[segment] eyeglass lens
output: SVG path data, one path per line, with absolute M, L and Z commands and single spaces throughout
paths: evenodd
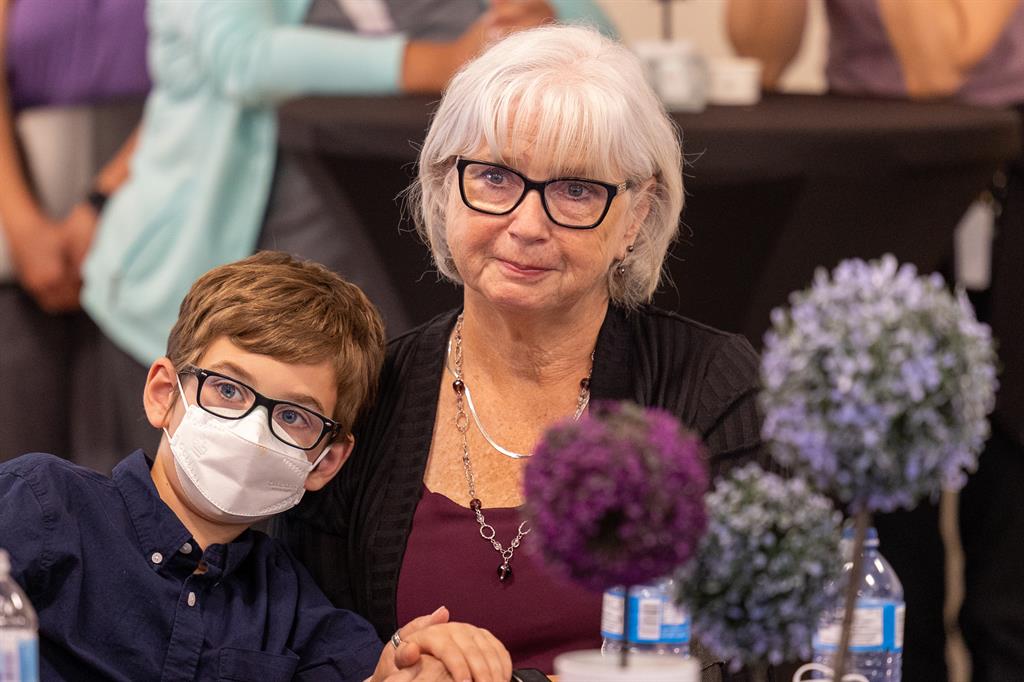
M 255 403 L 256 397 L 252 390 L 242 384 L 227 378 L 214 375 L 208 375 L 197 398 L 200 407 L 218 416 L 230 419 L 237 419 L 244 415 Z M 313 447 L 320 438 L 324 429 L 324 422 L 315 414 L 301 407 L 291 404 L 279 403 L 273 406 L 270 422 L 271 431 L 279 439 L 287 444 L 305 448 Z
M 589 227 L 600 219 L 608 204 L 608 189 L 600 184 L 583 180 L 568 179 L 549 182 L 544 189 L 544 198 L 550 217 L 557 223 L 568 226 Z M 469 163 L 463 172 L 463 184 L 466 201 L 475 209 L 491 213 L 504 213 L 512 209 L 523 196 L 525 185 L 522 177 L 506 168 L 478 163 Z

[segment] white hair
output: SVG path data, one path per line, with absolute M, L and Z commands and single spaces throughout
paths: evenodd
M 463 67 L 447 86 L 419 156 L 418 176 L 408 195 L 418 231 L 430 248 L 436 267 L 444 277 L 461 284 L 447 241 L 446 225 L 455 157 L 469 155 L 487 145 L 495 159 L 515 167 L 524 151 L 536 159 L 540 153 L 556 174 L 592 177 L 612 182 L 628 181 L 637 191 L 653 178 L 635 205 L 649 208 L 630 253 L 608 273 L 610 299 L 630 308 L 650 300 L 661 279 L 666 252 L 678 233 L 683 194 L 681 149 L 675 126 L 646 80 L 639 59 L 624 46 L 588 27 L 552 25 L 511 34 Z M 625 274 L 615 274 L 620 264 Z

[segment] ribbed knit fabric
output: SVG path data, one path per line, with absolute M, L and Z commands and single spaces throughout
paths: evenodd
M 400 568 L 415 510 L 423 489 L 423 476 L 430 448 L 447 342 L 459 311 L 451 311 L 393 340 L 389 346 L 377 404 L 356 429 L 356 449 L 338 477 L 322 492 L 307 495 L 300 506 L 275 523 L 275 535 L 281 536 L 311 571 L 330 599 L 338 606 L 354 610 L 369 619 L 383 639 L 396 630 L 396 597 Z M 767 468 L 774 468 L 760 443 L 760 419 L 756 404 L 758 357 L 744 337 L 715 330 L 675 314 L 648 307 L 631 312 L 612 306 L 608 311 L 597 340 L 591 384 L 592 400 L 629 399 L 646 406 L 660 406 L 678 415 L 682 422 L 702 435 L 708 447 L 710 472 L 716 476 L 734 466 L 756 459 Z M 700 649 L 701 659 L 714 667 L 704 679 L 717 679 L 721 671 L 716 660 Z

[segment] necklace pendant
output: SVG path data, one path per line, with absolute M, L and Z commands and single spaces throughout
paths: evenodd
M 501 583 L 505 583 L 511 581 L 512 577 L 512 570 L 510 566 L 506 563 L 499 566 L 497 570 L 498 578 Z

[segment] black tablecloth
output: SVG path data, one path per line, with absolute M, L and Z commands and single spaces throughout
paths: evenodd
M 682 235 L 667 261 L 671 282 L 660 290 L 655 302 L 718 327 L 745 333 L 758 346 L 772 307 L 784 302 L 788 291 L 807 285 L 817 265 L 832 266 L 845 256 L 874 257 L 888 251 L 929 271 L 942 266 L 951 253 L 951 235 L 960 215 L 1002 162 L 1017 154 L 1021 143 L 1016 113 L 947 103 L 923 103 L 830 96 L 773 95 L 752 107 L 709 107 L 704 113 L 674 115 L 684 138 L 686 197 Z M 358 98 L 307 98 L 283 106 L 280 116 L 281 146 L 328 171 L 319 175 L 347 193 L 388 264 L 413 320 L 421 321 L 458 302 L 459 294 L 453 287 L 435 282 L 426 250 L 401 220 L 401 207 L 396 197 L 412 178 L 417 142 L 422 141 L 436 97 Z

